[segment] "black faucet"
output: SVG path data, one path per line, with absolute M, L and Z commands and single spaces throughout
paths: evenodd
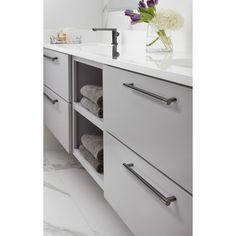
M 119 37 L 119 31 L 118 33 L 116 28 L 94 28 L 91 30 L 96 31 L 112 31 L 112 45 L 118 45 L 117 40 L 118 35 Z

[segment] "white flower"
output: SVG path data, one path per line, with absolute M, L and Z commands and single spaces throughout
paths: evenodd
M 165 30 L 176 30 L 182 27 L 184 22 L 184 20 L 182 16 L 173 10 L 168 9 L 166 10 L 158 10 L 156 14 L 150 22 L 150 25 L 156 30 L 154 31 Z

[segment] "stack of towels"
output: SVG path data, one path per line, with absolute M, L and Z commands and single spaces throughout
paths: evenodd
M 100 118 L 103 118 L 103 93 L 102 88 L 101 86 L 91 85 L 86 85 L 81 88 L 80 92 L 83 97 L 80 102 L 81 105 L 92 113 Z
M 102 135 L 92 134 L 83 134 L 81 138 L 81 144 L 79 148 L 80 152 L 82 155 L 91 165 L 98 173 L 103 173 L 103 139 Z

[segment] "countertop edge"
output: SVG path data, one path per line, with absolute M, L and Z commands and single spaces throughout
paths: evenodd
M 127 62 L 118 61 L 114 59 L 108 58 L 95 54 L 78 51 L 76 54 L 73 50 L 66 48 L 60 48 L 55 45 L 48 44 L 44 44 L 43 48 L 47 49 L 52 50 L 59 52 L 76 57 L 93 61 L 99 63 L 130 71 L 132 72 L 141 74 L 155 78 L 182 85 L 193 88 L 192 87 L 192 76 L 185 75 L 168 71 L 160 70 L 146 67 L 142 65 L 138 64 L 134 64 Z

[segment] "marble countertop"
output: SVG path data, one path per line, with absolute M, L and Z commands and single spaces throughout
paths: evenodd
M 70 55 L 104 64 L 116 67 L 127 70 L 161 79 L 172 82 L 192 87 L 192 54 L 183 52 L 163 53 L 146 53 L 145 48 L 129 47 L 122 45 L 118 45 L 117 51 L 119 52 L 119 56 L 116 58 L 114 57 L 112 45 L 97 43 L 71 44 L 65 44 L 57 45 L 48 43 L 44 43 L 44 48 L 53 50 Z

